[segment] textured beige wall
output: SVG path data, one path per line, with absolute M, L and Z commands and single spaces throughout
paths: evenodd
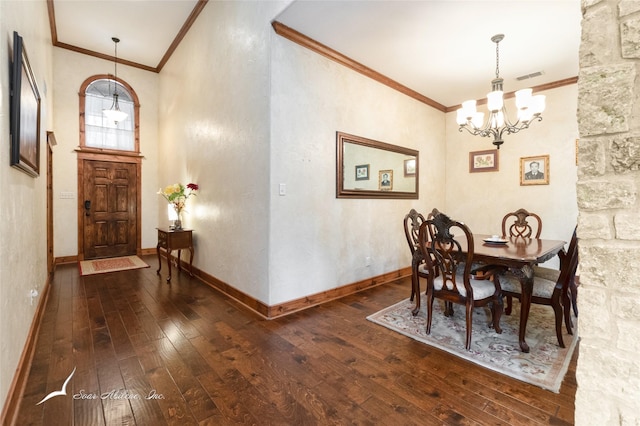
M 176 182 L 196 182 L 200 187 L 197 196 L 189 199 L 183 219 L 187 227 L 194 229 L 195 249 L 194 264 L 203 271 L 264 302 L 268 302 L 268 267 L 267 263 L 269 208 L 269 93 L 270 43 L 273 31 L 269 24 L 286 2 L 209 2 L 160 75 L 159 126 L 159 177 L 162 186 Z M 161 210 L 166 204 L 159 196 L 157 202 Z M 166 220 L 160 215 L 160 223 Z
M 640 183 L 640 121 L 638 117 L 639 84 L 636 70 L 640 61 L 640 1 L 583 1 L 584 14 L 580 58 L 579 101 L 578 118 L 580 134 L 578 196 L 581 282 L 579 305 L 580 356 L 578 362 L 575 424 L 580 425 L 640 425 L 640 362 L 637 355 L 640 349 L 637 333 L 640 326 L 640 237 L 638 187 Z
M 0 138 L 2 145 L 0 152 L 0 185 L 5 200 L 0 205 L 0 301 L 0 401 L 4 401 L 14 375 L 39 299 L 35 299 L 32 304 L 29 295 L 31 288 L 41 292 L 46 282 L 46 175 L 47 153 L 46 131 L 52 129 L 52 90 L 53 86 L 50 32 L 45 2 L 6 1 L 0 1 L 0 59 Z M 41 98 L 41 130 L 40 177 L 33 178 L 14 168 L 9 167 L 9 142 L 10 138 L 9 119 L 9 64 L 13 43 L 13 31 L 17 31 L 23 38 Z
M 445 139 L 444 114 L 287 40 L 276 36 L 273 40 L 271 94 L 271 156 L 270 179 L 271 213 L 269 257 L 270 289 L 269 303 L 275 304 L 349 284 L 410 265 L 410 257 L 402 225 L 403 216 L 413 207 L 423 212 L 428 205 L 444 203 L 444 143 Z M 420 200 L 336 199 L 336 130 L 418 150 L 420 155 Z M 287 196 L 278 196 L 278 183 L 287 184 Z

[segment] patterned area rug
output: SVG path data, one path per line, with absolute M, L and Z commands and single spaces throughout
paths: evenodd
M 549 306 L 532 305 L 528 322 L 526 340 L 530 347 L 530 353 L 521 353 L 518 342 L 519 314 L 519 303 L 514 299 L 512 314 L 508 316 L 503 314 L 501 320 L 502 334 L 497 334 L 493 329 L 488 327 L 490 320 L 490 308 L 475 308 L 473 318 L 471 350 L 467 351 L 465 347 L 466 329 L 463 306 L 454 305 L 455 315 L 449 318 L 444 316 L 440 300 L 434 303 L 434 311 L 430 336 L 426 334 L 426 309 L 423 305 L 418 315 L 414 317 L 411 313 L 414 304 L 407 299 L 371 315 L 366 319 L 421 342 L 435 347 L 492 370 L 551 391 L 558 393 L 578 340 L 577 335 L 577 319 L 573 316 L 574 328 L 574 336 L 567 334 L 563 322 L 563 337 L 566 348 L 560 348 L 557 343 L 553 310 Z
M 127 256 L 123 257 L 110 258 L 81 261 L 79 263 L 80 272 L 82 276 L 112 272 L 143 268 L 147 268 L 150 266 L 147 264 L 137 256 Z

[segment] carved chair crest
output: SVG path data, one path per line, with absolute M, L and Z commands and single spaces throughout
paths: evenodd
M 540 218 L 537 214 L 529 212 L 525 209 L 521 208 L 513 212 L 509 213 L 503 218 L 502 229 L 505 237 L 511 237 L 528 239 L 529 238 L 539 238 L 542 227 L 542 222 Z M 509 219 L 514 217 L 514 222 L 510 224 L 508 228 L 506 226 Z M 531 219 L 533 223 L 533 227 L 527 219 Z

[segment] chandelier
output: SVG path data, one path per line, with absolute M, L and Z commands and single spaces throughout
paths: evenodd
M 103 114 L 109 119 L 117 124 L 117 123 L 126 119 L 128 115 L 126 112 L 120 110 L 118 99 L 117 86 L 118 86 L 117 79 L 117 45 L 120 41 L 120 39 L 116 37 L 112 37 L 115 46 L 114 67 L 114 86 L 113 101 L 110 109 L 103 110 Z
M 460 133 L 464 129 L 474 136 L 493 137 L 493 143 L 499 149 L 503 142 L 503 133 L 513 134 L 529 127 L 530 123 L 542 120 L 541 114 L 545 108 L 545 95 L 532 96 L 532 88 L 515 91 L 516 105 L 518 110 L 517 119 L 513 124 L 509 119 L 504 105 L 503 90 L 503 80 L 499 75 L 499 42 L 505 38 L 503 34 L 494 35 L 490 40 L 496 44 L 496 78 L 492 80 L 492 91 L 487 94 L 487 107 L 490 115 L 484 123 L 484 113 L 476 111 L 476 100 L 468 100 L 462 103 L 462 108 L 457 110 L 457 121 Z

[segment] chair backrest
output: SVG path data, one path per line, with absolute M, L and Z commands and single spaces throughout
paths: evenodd
M 542 230 L 542 220 L 537 214 L 529 212 L 522 208 L 505 215 L 502 221 L 502 232 L 504 237 L 527 238 L 539 238 Z
M 439 291 L 450 293 L 453 298 L 464 298 L 457 286 L 462 283 L 468 296 L 473 293 L 469 280 L 474 252 L 474 244 L 473 235 L 469 229 L 464 223 L 450 219 L 448 216 L 434 209 L 427 220 L 420 226 L 419 238 L 420 248 L 424 254 L 429 252 L 430 256 L 425 256 L 425 262 L 428 269 L 432 272 L 431 277 L 442 276 L 443 288 Z M 455 236 L 465 237 L 464 240 Z
M 416 211 L 415 209 L 411 209 L 409 213 L 404 217 L 404 229 L 407 242 L 411 251 L 412 255 L 415 253 L 419 246 L 419 232 L 420 226 L 425 220 L 424 216 Z

